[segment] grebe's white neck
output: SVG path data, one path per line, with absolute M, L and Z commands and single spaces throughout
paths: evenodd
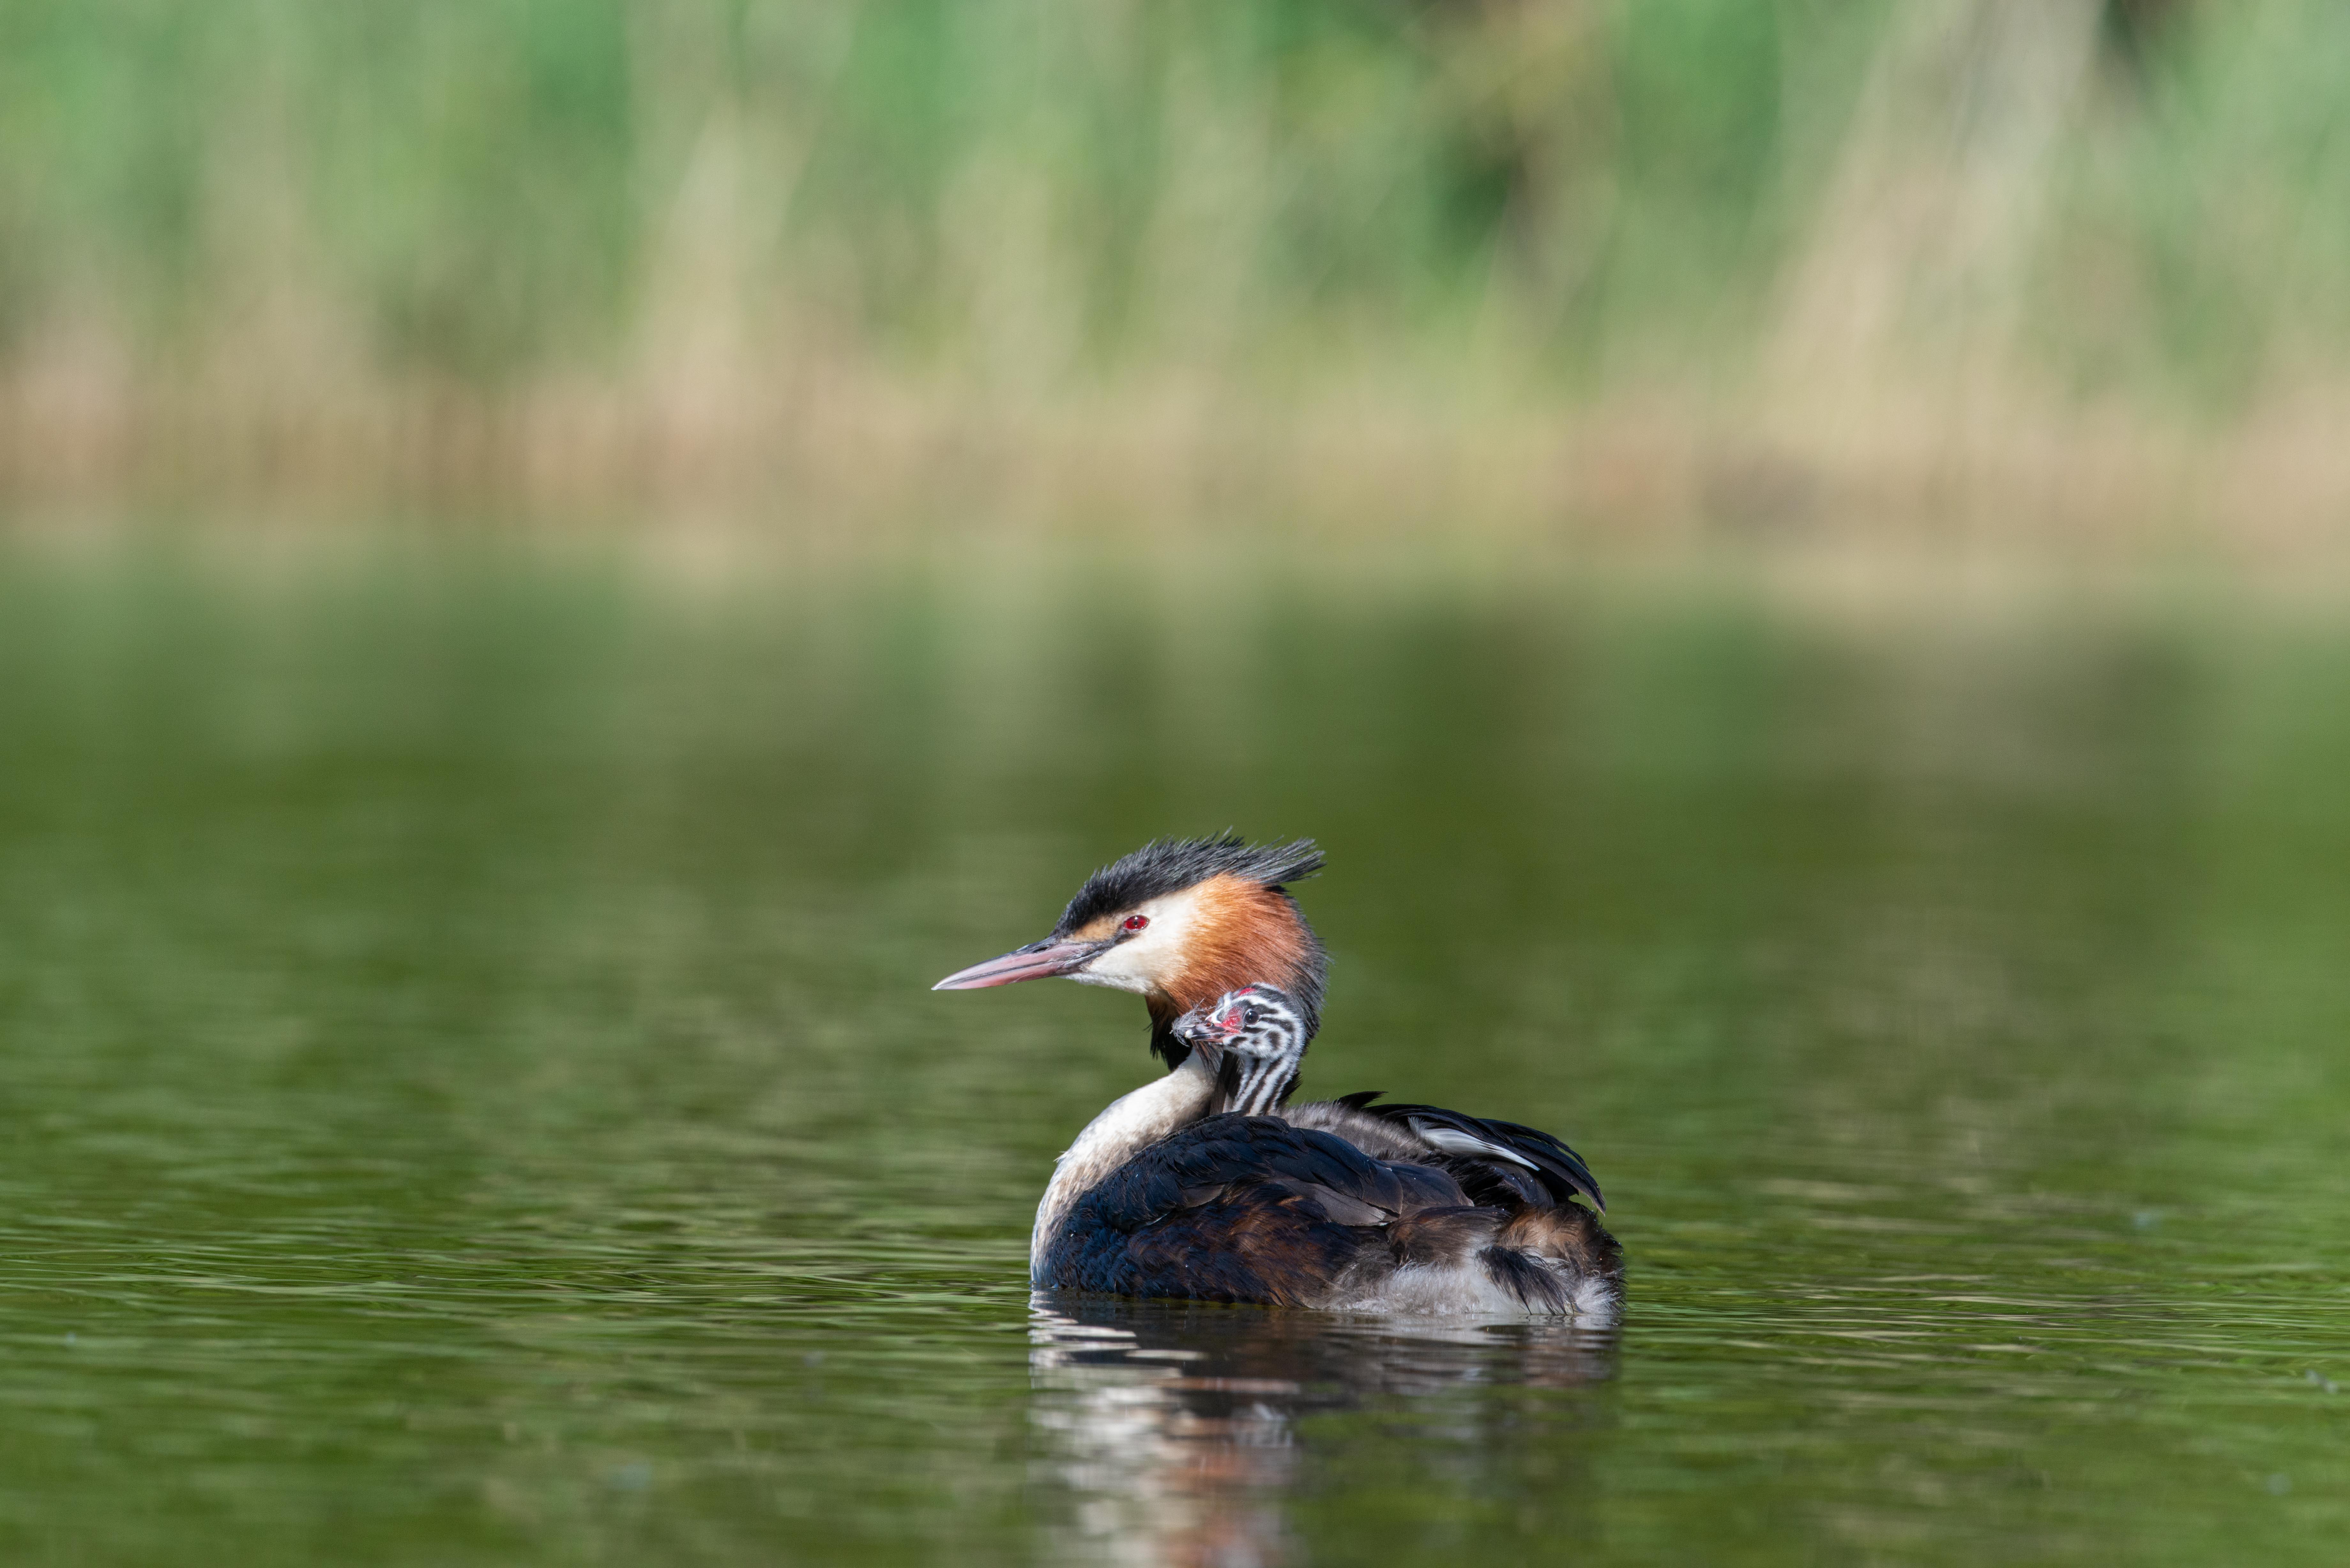
M 1036 1278 L 1047 1245 L 1076 1199 L 1144 1147 L 1206 1115 L 1217 1091 L 1215 1069 L 1207 1059 L 1211 1054 L 1194 1050 L 1179 1067 L 1115 1101 L 1090 1122 L 1058 1160 L 1037 1210 L 1031 1248 L 1032 1281 Z

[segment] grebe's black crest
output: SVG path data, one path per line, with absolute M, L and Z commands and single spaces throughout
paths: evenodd
M 1155 840 L 1092 873 L 1069 903 L 1055 928 L 1055 935 L 1075 931 L 1097 919 L 1196 886 L 1218 876 L 1233 876 L 1285 894 L 1285 884 L 1306 879 L 1325 868 L 1325 857 L 1314 841 L 1305 838 L 1277 845 L 1251 845 L 1232 834 L 1209 838 L 1172 838 Z

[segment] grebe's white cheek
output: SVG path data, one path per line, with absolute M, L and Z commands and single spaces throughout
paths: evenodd
M 1184 949 L 1196 920 L 1195 890 L 1189 889 L 1146 902 L 1133 910 L 1149 922 L 1143 929 L 1118 942 L 1072 976 L 1080 982 L 1138 992 L 1160 989 L 1180 968 Z

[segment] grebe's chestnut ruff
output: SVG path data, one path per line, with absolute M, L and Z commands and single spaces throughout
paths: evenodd
M 1599 1189 L 1582 1160 L 1556 1138 L 1531 1128 L 1422 1106 L 1379 1103 L 1377 1092 L 1293 1106 L 1287 1101 L 1318 1022 L 1323 950 L 1283 885 L 1321 867 L 1312 843 L 1253 847 L 1231 838 L 1154 843 L 1093 876 L 1047 939 L 941 981 L 939 989 L 969 989 L 1056 975 L 1140 992 L 1151 1007 L 1153 1046 L 1171 1070 L 1102 1111 L 1057 1162 L 1032 1233 L 1032 1283 L 1041 1288 L 1366 1311 L 1612 1316 L 1620 1297 L 1620 1252 L 1584 1199 L 1601 1207 Z

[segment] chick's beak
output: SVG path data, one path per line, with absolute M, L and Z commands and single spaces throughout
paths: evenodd
M 1193 1009 L 1176 1020 L 1171 1026 L 1172 1032 L 1180 1038 L 1195 1044 L 1224 1042 L 1236 1033 L 1220 1008 L 1202 1007 Z
M 1072 974 L 1105 949 L 1106 943 L 1048 938 L 950 975 L 934 985 L 934 992 L 989 988 L 1035 979 Z

